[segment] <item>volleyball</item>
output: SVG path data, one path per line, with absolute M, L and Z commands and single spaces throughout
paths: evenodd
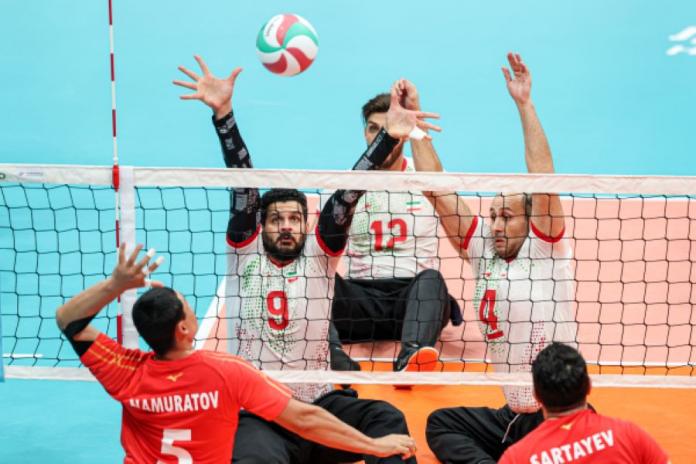
M 265 23 L 259 32 L 257 39 L 257 53 L 262 64 L 273 73 L 283 76 L 293 76 L 306 70 L 315 60 L 318 50 L 318 36 L 312 25 L 305 19 L 295 14 L 280 14 L 273 17 Z

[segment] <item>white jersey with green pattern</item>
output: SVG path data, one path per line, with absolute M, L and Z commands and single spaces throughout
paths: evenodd
M 495 251 L 494 241 L 489 227 L 482 218 L 475 218 L 470 230 L 469 239 L 464 242 L 476 279 L 476 284 L 473 304 L 478 317 L 480 329 L 487 343 L 486 356 L 498 372 L 530 372 L 532 362 L 543 348 L 553 341 L 561 342 L 577 347 L 577 325 L 572 314 L 575 299 L 571 249 L 568 239 L 563 238 L 563 234 L 556 238 L 546 237 L 532 225 L 531 229 L 518 254 L 514 259 L 507 260 L 498 256 Z M 540 406 L 533 398 L 532 387 L 508 386 L 503 389 L 506 401 L 515 412 L 530 412 L 538 410 Z
M 286 265 L 278 265 L 265 253 L 259 233 L 244 244 L 228 244 L 228 272 L 226 294 L 230 333 L 229 351 L 245 358 L 262 370 L 327 370 L 329 366 L 328 336 L 331 301 L 333 297 L 335 270 L 340 254 L 334 254 L 322 247 L 316 234 L 308 234 L 303 251 L 298 258 Z M 289 384 L 296 398 L 310 403 L 333 388 L 330 384 Z
M 347 276 L 351 278 L 402 278 L 413 277 L 418 273 L 427 269 L 438 269 L 438 219 L 430 202 L 419 192 L 399 192 L 371 191 L 365 193 L 358 202 L 349 233 L 350 237 L 345 260 Z M 415 171 L 410 158 L 405 158 L 404 171 Z

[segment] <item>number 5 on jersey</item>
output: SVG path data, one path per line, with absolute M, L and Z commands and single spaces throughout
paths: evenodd
M 183 448 L 173 445 L 174 441 L 183 442 L 181 441 L 190 442 L 191 440 L 191 429 L 165 429 L 163 433 L 161 453 L 167 456 L 173 456 L 177 458 L 177 464 L 193 464 L 193 459 L 190 453 Z M 163 461 L 158 460 L 156 464 L 164 464 Z

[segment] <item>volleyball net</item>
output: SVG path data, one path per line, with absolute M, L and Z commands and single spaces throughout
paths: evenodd
M 122 242 L 153 248 L 166 259 L 154 277 L 181 292 L 195 309 L 200 322 L 196 347 L 242 354 L 282 381 L 293 383 L 528 384 L 530 379 L 523 366 L 533 357 L 529 339 L 542 324 L 552 334 L 540 344 L 549 343 L 563 324 L 572 323 L 571 338 L 589 362 L 596 386 L 696 387 L 696 178 L 685 177 L 537 175 L 489 175 L 485 174 L 246 170 L 228 169 L 175 169 L 120 167 L 119 201 L 116 205 L 111 167 L 0 164 L 0 307 L 4 372 L 7 377 L 82 379 L 91 378 L 55 325 L 55 309 L 80 291 L 110 275 L 116 259 L 116 233 Z M 316 224 L 323 201 L 336 189 L 367 190 L 354 217 L 348 249 L 335 270 L 345 278 L 362 265 L 361 278 L 370 278 L 369 265 L 385 267 L 393 259 L 396 279 L 404 276 L 398 260 L 438 270 L 462 315 L 461 325 L 447 324 L 438 338 L 439 364 L 433 372 L 391 372 L 391 364 L 400 350 L 399 339 L 371 341 L 369 336 L 343 347 L 362 367 L 362 372 L 339 372 L 328 369 L 326 323 L 307 307 L 323 297 L 325 308 L 331 308 L 332 287 L 321 294 L 307 291 L 311 281 L 321 277 L 314 268 L 311 276 L 286 270 L 277 275 L 260 264 L 243 269 L 228 265 L 232 251 L 226 236 L 232 187 L 295 188 L 305 192 L 309 201 L 309 224 Z M 462 240 L 475 241 L 490 222 L 490 207 L 498 192 L 559 194 L 563 208 L 564 240 L 570 253 L 545 256 L 550 272 L 531 258 L 528 278 L 517 282 L 529 290 L 492 294 L 477 287 L 477 281 L 497 277 L 485 255 L 462 258 Z M 456 238 L 446 231 L 422 192 L 456 192 L 482 227 Z M 128 347 L 142 346 L 129 316 L 137 292 L 131 291 L 100 313 L 93 324 Z M 266 280 L 280 276 L 283 286 L 299 279 L 303 286 L 286 294 L 263 295 Z M 375 253 L 356 264 L 350 243 L 362 240 Z M 273 345 L 278 359 L 267 359 L 265 346 Z M 243 299 L 253 300 L 255 307 L 245 312 Z M 306 249 L 317 228 L 309 226 Z M 570 277 L 558 277 L 560 267 L 569 269 Z M 335 321 L 350 329 L 355 320 Z M 260 284 L 247 286 L 242 281 L 251 277 Z M 416 244 L 411 248 L 400 246 L 410 241 Z M 115 223 L 116 207 L 121 221 Z

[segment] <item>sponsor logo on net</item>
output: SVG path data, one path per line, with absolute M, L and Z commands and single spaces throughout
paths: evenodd
M 665 53 L 669 56 L 674 56 L 682 53 L 693 56 L 696 56 L 696 26 L 692 25 L 685 28 L 681 31 L 668 37 L 671 42 L 678 42 L 671 46 Z

